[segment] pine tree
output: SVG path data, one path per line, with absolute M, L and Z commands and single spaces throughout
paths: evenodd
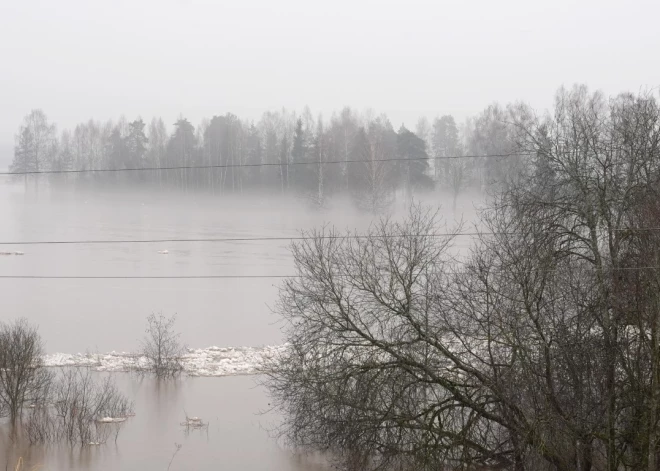
M 192 166 L 196 157 L 197 150 L 194 126 L 185 118 L 180 118 L 175 124 L 175 130 L 168 143 L 166 156 L 168 166 Z M 187 169 L 183 169 L 178 172 L 178 178 L 180 186 L 187 191 L 189 185 Z
M 145 124 L 141 118 L 129 123 L 129 132 L 126 138 L 126 145 L 128 153 L 128 158 L 129 162 L 132 167 L 143 167 L 146 159 L 146 155 L 148 139 L 145 134 Z
M 426 151 L 426 144 L 423 140 L 402 125 L 397 135 L 397 152 L 398 158 L 404 159 L 398 163 L 400 182 L 403 186 L 405 191 L 407 201 L 411 201 L 414 188 L 428 189 L 432 188 L 433 183 L 428 174 L 429 166 L 428 159 L 428 155 Z

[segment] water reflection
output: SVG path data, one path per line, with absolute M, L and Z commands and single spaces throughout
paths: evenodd
M 175 444 L 180 444 L 181 448 L 172 461 L 171 470 L 214 469 L 233 469 L 251 471 L 305 471 L 330 469 L 320 464 L 319 460 L 296 456 L 280 448 L 266 430 L 272 430 L 278 419 L 274 413 L 259 413 L 268 408 L 268 399 L 263 388 L 257 385 L 255 377 L 185 378 L 174 381 L 166 381 L 124 373 L 113 373 L 113 377 L 122 391 L 134 399 L 136 416 L 126 421 L 116 444 L 111 440 L 106 445 L 81 448 L 58 445 L 28 447 L 24 442 L 11 440 L 7 425 L 0 426 L 0 453 L 4 452 L 5 458 L 0 460 L 0 466 L 15 464 L 19 457 L 23 458 L 26 470 L 38 465 L 42 470 L 122 470 L 161 471 L 166 469 L 176 449 Z M 186 415 L 199 417 L 209 425 L 205 428 L 191 429 L 183 426 Z
M 166 470 L 177 443 L 183 445 L 169 469 L 203 469 L 301 471 L 325 469 L 316 458 L 296 457 L 280 449 L 267 432 L 278 419 L 273 414 L 255 415 L 268 407 L 264 391 L 249 377 L 211 378 L 186 378 L 174 383 L 122 374 L 113 375 L 121 389 L 135 401 L 136 416 L 127 421 L 116 443 L 83 449 L 57 446 L 27 448 L 24 443 L 10 440 L 7 427 L 0 425 L 0 470 L 5 463 L 9 469 L 21 455 L 25 460 L 25 469 L 39 465 L 48 470 Z M 0 286 L 3 311 L 14 317 L 25 317 L 39 326 L 48 352 L 79 352 L 134 351 L 138 348 L 147 315 L 152 312 L 177 313 L 183 341 L 194 347 L 278 344 L 282 341 L 280 326 L 267 307 L 277 298 L 277 284 L 270 279 L 178 280 L 4 280 Z M 25 195 L 23 186 L 0 182 L 0 241 L 30 240 L 131 239 L 296 236 L 299 229 L 317 227 L 326 222 L 359 231 L 369 225 L 370 218 L 346 205 L 338 204 L 327 211 L 308 212 L 299 203 L 285 198 L 241 199 L 152 194 L 67 195 Z M 5 257 L 0 260 L 0 275 L 277 275 L 291 273 L 291 258 L 287 242 L 234 242 L 230 243 L 172 243 L 162 247 L 157 244 L 44 246 L 14 247 L 26 252 L 24 257 Z M 180 425 L 187 414 L 210 422 L 206 433 L 189 433 Z M 168 248 L 168 256 L 156 253 Z M 470 198 L 464 207 L 473 208 Z

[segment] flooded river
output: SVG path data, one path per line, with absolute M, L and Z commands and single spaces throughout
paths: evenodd
M 247 241 L 239 242 L 179 242 L 128 244 L 34 245 L 22 244 L 0 247 L 0 251 L 21 251 L 24 255 L 0 256 L 0 276 L 114 276 L 110 279 L 80 279 L 0 278 L 1 318 L 5 322 L 22 316 L 38 326 L 48 353 L 135 351 L 139 346 L 149 313 L 178 314 L 177 326 L 183 342 L 192 348 L 277 345 L 282 342 L 279 323 L 269 309 L 276 300 L 279 277 L 293 273 L 288 241 Z M 63 447 L 29 448 L 9 442 L 6 426 L 0 426 L 0 466 L 23 455 L 27 463 L 49 470 L 166 470 L 177 443 L 183 445 L 172 461 L 171 470 L 316 470 L 322 467 L 283 450 L 268 432 L 278 420 L 273 414 L 259 414 L 268 408 L 268 397 L 253 375 L 216 378 L 186 377 L 171 383 L 139 378 L 123 373 L 112 373 L 120 388 L 135 401 L 136 416 L 127 421 L 117 443 L 84 449 Z M 43 186 L 36 191 L 35 187 L 0 180 L 0 241 L 30 241 L 287 237 L 328 222 L 341 228 L 364 229 L 371 220 L 347 206 L 338 205 L 323 211 L 309 211 L 301 201 L 279 198 L 213 198 L 197 195 L 166 196 L 147 192 L 97 194 L 49 191 Z M 276 276 L 272 278 L 204 279 L 121 279 L 125 276 L 185 276 L 227 275 Z M 185 419 L 184 410 L 209 422 L 208 431 L 186 434 L 180 423 Z

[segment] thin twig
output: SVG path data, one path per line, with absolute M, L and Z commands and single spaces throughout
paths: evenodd
M 183 445 L 175 443 L 176 450 L 174 452 L 168 465 L 167 471 L 169 471 L 172 463 L 176 455 L 180 450 L 182 446 Z

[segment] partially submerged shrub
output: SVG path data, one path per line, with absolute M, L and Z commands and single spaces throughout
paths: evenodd
M 151 314 L 147 319 L 146 335 L 143 340 L 141 354 L 147 363 L 142 370 L 154 374 L 159 378 L 175 377 L 183 371 L 183 366 L 181 362 L 181 358 L 185 350 L 184 346 L 180 344 L 179 338 L 181 334 L 174 332 L 175 315 L 168 318 L 161 313 L 157 315 Z
M 30 443 L 40 443 L 63 440 L 72 445 L 96 445 L 104 443 L 112 436 L 116 439 L 125 419 L 133 414 L 132 404 L 116 387 L 110 376 L 100 380 L 96 380 L 91 370 L 84 368 L 75 368 L 64 370 L 53 383 L 47 404 L 36 405 L 29 410 L 25 426 L 27 437 Z
M 7 415 L 14 430 L 22 430 L 30 443 L 41 443 L 64 440 L 72 444 L 88 445 L 105 443 L 113 434 L 116 439 L 123 422 L 132 412 L 132 404 L 116 387 L 113 381 L 108 377 L 98 380 L 89 368 L 67 368 L 56 376 L 43 365 L 43 344 L 36 328 L 23 319 L 10 324 L 0 322 L 0 416 Z
M 89 444 L 97 444 L 104 443 L 113 433 L 116 438 L 125 419 L 132 414 L 132 405 L 128 400 L 116 387 L 111 378 L 107 377 L 100 381 L 95 380 L 92 373 L 89 369 L 71 369 L 64 372 L 59 379 L 55 387 L 54 402 L 54 409 L 56 413 L 56 427 L 59 436 L 70 443 Z
M 36 404 L 43 403 L 49 385 L 52 379 L 51 373 L 42 366 L 43 345 L 36 327 L 32 326 L 24 319 L 20 319 L 12 323 L 0 323 L 0 416 L 9 416 L 11 424 L 15 424 L 26 404 Z

